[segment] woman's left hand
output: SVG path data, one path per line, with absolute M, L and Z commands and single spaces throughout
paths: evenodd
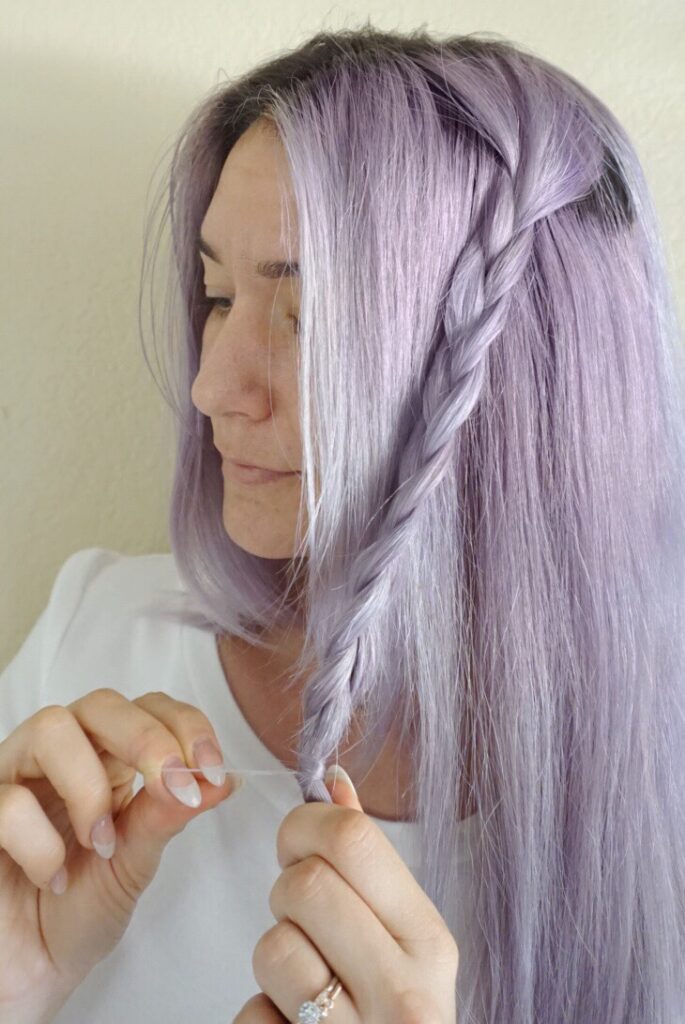
M 456 942 L 439 912 L 377 824 L 364 813 L 354 790 L 340 780 L 327 785 L 335 803 L 313 802 L 300 804 L 284 818 L 277 835 L 277 857 L 282 870 L 270 893 L 269 905 L 277 923 L 258 940 L 252 959 L 253 973 L 262 991 L 246 1002 L 231 1024 L 287 1024 L 298 1021 L 299 1005 L 314 998 L 336 976 L 343 985 L 327 1014 L 332 1024 L 456 1024 L 456 980 L 459 954 Z

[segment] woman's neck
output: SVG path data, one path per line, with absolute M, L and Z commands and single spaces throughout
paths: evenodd
M 290 672 L 301 652 L 301 638 L 292 633 L 276 653 L 250 645 L 239 638 L 222 635 L 216 640 L 219 656 L 229 688 L 245 719 L 252 730 L 275 757 L 286 767 L 297 768 L 295 741 L 301 722 L 301 696 L 307 675 L 288 688 L 286 684 L 291 682 Z M 408 769 L 393 738 L 389 738 L 363 778 L 356 777 L 353 749 L 361 737 L 359 723 L 354 719 L 346 736 L 338 759 L 343 768 L 353 777 L 360 801 L 367 813 L 388 820 L 411 820 L 411 779 Z

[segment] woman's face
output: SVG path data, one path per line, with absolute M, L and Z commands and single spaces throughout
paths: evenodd
M 280 243 L 281 207 L 279 181 L 286 192 L 292 262 L 298 259 L 297 221 L 289 173 L 281 143 L 256 122 L 242 134 L 224 162 L 219 182 L 202 222 L 200 233 L 216 258 L 201 252 L 206 296 L 213 298 L 202 336 L 200 367 L 190 392 L 197 409 L 211 419 L 215 446 L 225 455 L 241 463 L 287 472 L 273 481 L 252 482 L 236 473 L 226 458 L 221 462 L 224 487 L 223 522 L 231 539 L 253 555 L 278 559 L 291 557 L 297 545 L 295 531 L 301 486 L 301 445 L 298 410 L 297 347 L 297 319 L 299 315 L 299 281 L 297 276 L 262 276 L 258 263 L 287 260 Z

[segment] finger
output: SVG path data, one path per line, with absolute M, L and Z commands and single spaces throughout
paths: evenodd
M 337 805 L 353 808 L 360 811 L 364 811 L 353 783 L 347 774 L 340 765 L 335 764 L 328 768 L 323 782 L 331 795 L 333 802 Z
M 135 782 L 136 774 L 136 770 L 107 751 L 103 751 L 98 755 L 107 775 L 112 789 L 125 785 L 131 785 Z
M 304 1001 L 314 1002 L 316 996 L 332 982 L 334 972 L 305 932 L 293 920 L 283 920 L 262 935 L 254 949 L 252 960 L 253 974 L 263 992 L 288 1021 L 298 1020 L 298 1010 Z M 361 1024 L 361 1018 L 352 996 L 343 985 L 333 1001 L 336 1024 Z M 332 927 L 329 920 L 327 927 Z
M 23 786 L 10 784 L 0 784 L 0 848 L 21 868 L 32 883 L 40 889 L 47 889 L 51 880 L 63 864 L 66 854 L 65 844 L 61 835 L 47 817 L 35 795 Z
M 407 957 L 370 908 L 326 860 L 316 855 L 287 867 L 277 879 L 269 895 L 269 906 L 276 920 L 285 926 L 290 921 L 302 932 L 311 946 L 339 979 L 357 1006 L 368 1013 L 377 992 L 392 993 L 399 979 L 407 976 Z
M 198 808 L 201 803 L 201 791 L 191 773 L 162 772 L 166 766 L 190 767 L 196 763 L 189 760 L 195 740 L 214 732 L 204 713 L 188 705 L 184 705 L 163 693 L 146 694 L 131 701 L 115 690 L 106 688 L 89 693 L 71 704 L 69 708 L 87 733 L 106 750 L 135 769 L 143 776 L 145 789 L 151 797 L 167 802 L 173 797 L 187 806 Z
M 177 738 L 182 748 L 183 756 L 187 766 L 200 768 L 208 781 L 217 786 L 223 786 L 227 772 L 221 766 L 223 762 L 223 755 L 219 741 L 209 719 L 200 709 L 188 703 L 177 700 L 162 692 L 151 692 L 135 699 L 133 703 L 147 711 L 165 725 Z M 181 777 L 184 783 L 189 779 L 187 774 Z
M 185 712 L 175 721 L 183 739 L 181 744 L 172 730 L 151 713 L 112 689 L 103 688 L 88 693 L 65 708 L 59 705 L 46 706 L 22 723 L 0 746 L 0 782 L 15 782 L 19 779 L 47 778 L 64 802 L 78 840 L 85 848 L 94 849 L 90 832 L 97 821 L 112 811 L 111 784 L 97 750 L 107 752 L 142 774 L 145 788 L 150 796 L 165 803 L 175 798 L 186 806 L 199 807 L 202 793 L 190 773 L 168 778 L 168 787 L 162 776 L 162 767 L 170 757 L 185 765 L 185 749 L 191 749 L 198 733 L 213 732 L 205 716 L 197 712 L 194 731 Z M 156 708 L 171 722 L 173 699 L 160 693 L 155 701 Z
M 349 808 L 317 801 L 297 806 L 284 817 L 277 834 L 277 855 L 279 864 L 284 868 L 312 856 L 319 856 L 329 863 L 373 913 L 374 918 L 405 952 L 415 955 L 433 948 L 440 949 L 450 941 L 444 920 L 393 845 L 377 825 L 365 814 Z M 341 965 L 348 961 L 342 940 L 336 944 L 342 954 Z M 338 934 L 333 928 L 331 938 Z
M 71 710 L 59 705 L 49 705 L 42 708 L 19 725 L 0 745 L 0 783 L 16 784 L 24 780 L 47 780 L 63 800 L 76 837 L 81 845 L 90 850 L 94 849 L 90 831 L 98 820 L 112 812 L 112 797 L 111 784 L 102 762 Z M 64 844 L 60 837 L 63 855 L 65 850 Z
M 231 1024 L 290 1024 L 289 1020 L 283 1016 L 268 997 L 263 993 L 258 993 L 250 998 L 244 1005 L 236 1016 L 232 1019 Z

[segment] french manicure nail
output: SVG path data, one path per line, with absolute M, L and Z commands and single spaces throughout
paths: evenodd
M 166 787 L 173 796 L 186 806 L 197 809 L 201 804 L 201 792 L 197 783 L 190 773 L 174 772 L 173 768 L 182 768 L 186 767 L 184 763 L 178 756 L 167 758 L 162 767 L 162 778 Z
M 55 894 L 61 895 L 66 891 L 68 879 L 67 872 L 65 866 L 63 865 L 50 881 L 50 887 Z
M 96 851 L 101 858 L 106 859 L 111 859 L 114 853 L 116 840 L 115 830 L 111 813 L 99 818 L 93 827 L 90 838 Z
M 222 767 L 223 757 L 216 745 L 211 739 L 205 738 L 194 743 L 193 750 L 194 756 L 206 779 L 211 783 L 219 787 L 224 784 L 226 777 L 226 770 Z
M 349 786 L 356 797 L 357 795 L 356 788 L 347 772 L 338 764 L 330 764 L 326 770 L 324 778 L 324 784 L 331 783 L 333 787 L 339 779 Z

